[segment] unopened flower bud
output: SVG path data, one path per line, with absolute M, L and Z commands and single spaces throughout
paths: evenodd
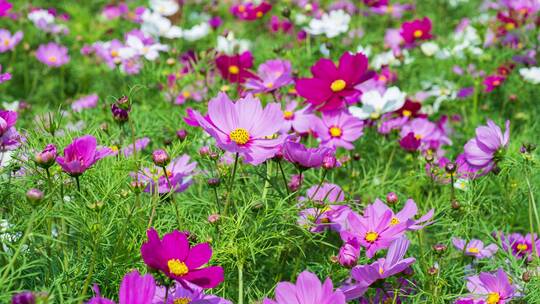
M 437 267 L 430 267 L 427 272 L 428 274 L 433 276 L 437 274 L 439 270 L 438 269 Z
M 159 149 L 152 152 L 152 159 L 155 165 L 161 167 L 165 167 L 170 162 L 170 158 L 166 151 L 161 149 Z
M 325 157 L 324 155 L 322 166 L 324 169 L 328 170 L 332 169 L 336 167 L 337 161 L 334 155 L 326 155 Z
M 210 148 L 206 146 L 204 146 L 200 148 L 199 151 L 200 156 L 204 157 L 209 155 L 210 151 Z
M 221 181 L 220 180 L 219 178 L 210 178 L 207 180 L 207 184 L 211 187 L 217 187 L 219 186 Z
M 111 112 L 115 121 L 119 123 L 124 123 L 128 121 L 129 119 L 129 111 L 121 108 L 115 103 L 114 102 L 111 106 Z
M 427 154 L 425 157 L 426 162 L 428 163 L 432 163 L 434 160 L 434 158 L 432 154 Z
M 43 151 L 36 153 L 35 157 L 35 161 L 38 166 L 42 168 L 46 169 L 52 166 L 55 162 L 57 155 L 57 151 L 56 146 L 52 144 L 48 144 L 44 149 Z
M 122 96 L 116 101 L 116 105 L 121 109 L 128 111 L 131 109 L 131 104 L 129 98 L 126 96 Z
M 181 141 L 184 141 L 186 138 L 188 134 L 188 133 L 185 129 L 181 129 L 176 132 L 176 134 L 177 138 Z
M 394 204 L 398 202 L 398 197 L 396 193 L 394 192 L 389 192 L 386 197 L 386 200 L 388 204 Z
M 438 253 L 442 253 L 446 251 L 447 247 L 446 245 L 438 243 L 439 244 L 434 244 L 432 247 L 433 250 Z
M 345 267 L 350 267 L 348 268 L 354 267 L 357 263 L 359 257 L 360 249 L 359 247 L 355 247 L 354 245 L 349 243 L 345 243 L 340 249 L 338 257 L 339 261 L 340 264 Z
M 218 214 L 212 214 L 208 216 L 208 222 L 212 224 L 213 224 L 219 221 L 220 219 L 220 215 Z
M 528 282 L 531 280 L 532 276 L 531 272 L 529 271 L 525 271 L 522 275 L 522 280 L 527 283 Z
M 130 184 L 130 186 L 135 193 L 137 194 L 141 193 L 144 188 L 145 188 L 145 184 L 143 182 L 139 181 L 132 181 Z
M 35 304 L 36 302 L 36 298 L 34 294 L 30 291 L 23 291 L 12 296 L 11 303 L 14 304 Z
M 456 164 L 452 162 L 450 162 L 446 164 L 445 169 L 447 173 L 451 174 L 455 173 L 455 172 L 457 168 Z
M 353 160 L 358 161 L 361 159 L 361 155 L 358 153 L 354 153 L 353 156 Z
M 44 198 L 44 194 L 41 190 L 34 188 L 32 188 L 28 190 L 26 194 L 27 199 L 32 203 L 38 203 Z
M 281 14 L 284 17 L 288 19 L 289 17 L 290 19 L 291 11 L 288 7 L 286 7 L 282 9 Z
M 451 203 L 451 208 L 455 210 L 461 209 L 459 208 L 461 207 L 460 204 L 457 200 L 453 200 Z

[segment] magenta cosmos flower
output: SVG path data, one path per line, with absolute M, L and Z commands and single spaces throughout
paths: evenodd
M 299 275 L 295 284 L 288 282 L 281 282 L 277 284 L 275 292 L 275 300 L 267 299 L 269 298 L 264 299 L 263 304 L 345 304 L 345 297 L 341 291 L 333 291 L 333 284 L 330 278 L 327 278 L 322 285 L 320 281 L 316 275 L 308 271 L 304 271 Z
M 69 62 L 70 58 L 68 54 L 68 49 L 62 45 L 51 42 L 47 44 L 39 46 L 36 52 L 36 58 L 41 62 L 51 67 L 59 67 Z
M 420 40 L 428 40 L 432 38 L 431 29 L 432 31 L 432 23 L 430 19 L 426 17 L 422 19 L 417 19 L 410 22 L 404 22 L 401 27 L 400 34 L 404 41 L 408 44 L 412 44 Z
M 329 155 L 333 156 L 335 154 L 335 150 L 329 147 L 309 148 L 305 147 L 302 143 L 295 142 L 291 140 L 286 140 L 282 147 L 282 153 L 284 158 L 288 161 L 294 164 L 300 168 L 304 170 L 310 168 L 318 168 L 322 166 L 324 158 Z
M 523 235 L 519 233 L 511 233 L 506 235 L 500 232 L 496 232 L 492 234 L 501 240 L 502 247 L 506 251 L 510 251 L 515 257 L 520 258 L 527 257 L 530 262 L 534 256 L 533 247 L 533 241 L 535 242 L 536 248 L 540 248 L 540 241 L 535 234 L 531 238 L 531 234 Z
M 267 12 L 271 10 L 272 5 L 267 2 L 263 1 L 257 5 L 251 2 L 245 2 L 231 7 L 231 13 L 236 17 L 242 20 L 250 21 L 259 19 L 263 17 Z
M 487 125 L 478 127 L 476 129 L 476 134 L 475 138 L 469 140 L 464 147 L 464 155 L 465 161 L 470 167 L 481 175 L 486 174 L 491 171 L 496 164 L 500 159 L 504 150 L 508 144 L 509 140 L 509 131 L 510 121 L 507 120 L 505 124 L 505 132 L 503 133 L 500 127 L 495 124 L 492 120 L 488 120 Z
M 80 176 L 96 162 L 105 157 L 113 154 L 113 151 L 107 147 L 98 149 L 96 139 L 90 135 L 86 135 L 75 139 L 64 150 L 64 156 L 57 157 L 56 161 L 62 168 L 64 172 L 74 177 Z
M 232 302 L 214 295 L 205 294 L 204 289 L 197 286 L 197 285 L 186 283 L 186 287 L 176 281 L 174 286 L 168 289 L 163 286 L 158 286 L 153 300 L 151 304 L 232 304 Z M 167 299 L 165 303 L 165 298 Z
M 490 92 L 494 90 L 496 88 L 502 85 L 506 78 L 504 76 L 496 75 L 488 75 L 483 81 L 483 85 L 485 86 L 484 91 L 486 92 Z
M 492 244 L 484 247 L 484 243 L 481 240 L 473 239 L 468 242 L 462 239 L 453 237 L 452 239 L 452 243 L 457 250 L 463 251 L 465 255 L 474 257 L 479 259 L 488 258 L 492 257 L 498 250 L 497 244 Z
M 354 148 L 353 142 L 361 136 L 363 135 L 363 127 L 364 123 L 359 119 L 343 111 L 322 112 L 322 118 L 317 120 L 314 125 L 315 132 L 321 140 L 322 145 L 333 147 L 343 147 L 346 149 L 350 150 Z
M 253 65 L 253 57 L 250 51 L 246 51 L 240 55 L 236 55 L 230 56 L 224 54 L 217 57 L 215 61 L 216 65 L 222 76 L 222 77 L 230 82 L 237 83 L 243 83 L 249 78 L 255 78 L 256 76 L 249 70 Z
M 144 261 L 149 267 L 161 271 L 171 278 L 181 283 L 189 282 L 203 288 L 214 288 L 224 280 L 222 267 L 218 266 L 211 266 L 202 268 L 202 266 L 208 263 L 212 255 L 212 249 L 208 243 L 201 243 L 191 247 L 186 235 L 176 230 L 163 236 L 161 240 L 156 230 L 152 228 L 147 231 L 148 240 L 141 247 L 141 254 Z
M 141 275 L 135 270 L 125 275 L 120 285 L 119 294 L 119 304 L 133 304 L 152 303 L 156 289 L 156 284 L 154 279 L 151 274 Z M 101 297 L 99 288 L 96 284 L 93 289 L 96 295 L 87 302 L 87 304 L 114 304 L 115 302 L 109 299 Z
M 259 66 L 257 72 L 257 78 L 252 78 L 248 79 L 245 85 L 246 89 L 256 93 L 271 92 L 291 83 L 292 81 L 291 62 L 284 60 L 277 59 L 267 61 Z
M 203 129 L 213 137 L 214 137 L 219 147 L 227 151 L 241 155 L 246 162 L 255 165 L 259 164 L 274 156 L 283 140 L 282 138 L 269 139 L 273 136 L 282 128 L 283 120 L 283 116 L 279 104 L 275 103 L 270 103 L 263 109 L 260 100 L 249 95 L 244 98 L 239 99 L 236 103 L 232 102 L 225 93 L 220 92 L 217 97 L 211 99 L 208 105 L 208 114 L 205 118 L 198 111 L 193 111 L 192 115 Z
M 9 1 L 5 0 L 0 0 L 0 17 L 6 16 L 11 9 L 12 8 L 12 4 Z
M 1 137 L 14 127 L 17 121 L 18 116 L 17 112 L 13 111 L 1 111 L 0 109 L 0 137 Z
M 368 71 L 368 59 L 364 54 L 360 53 L 353 55 L 346 52 L 341 56 L 338 67 L 329 59 L 323 58 L 310 68 L 314 78 L 301 78 L 296 80 L 296 92 L 321 111 L 327 111 L 341 108 L 347 103 L 355 103 L 362 92 L 354 87 L 371 78 L 374 74 Z
M 508 303 L 515 295 L 516 291 L 516 287 L 512 285 L 509 278 L 502 268 L 499 268 L 496 273 L 481 272 L 478 276 L 467 277 L 467 287 L 473 296 L 480 297 L 487 304 L 501 304 Z
M 0 53 L 3 53 L 11 50 L 14 49 L 17 44 L 22 40 L 23 36 L 23 32 L 19 31 L 12 35 L 11 34 L 8 30 L 4 29 L 0 29 Z

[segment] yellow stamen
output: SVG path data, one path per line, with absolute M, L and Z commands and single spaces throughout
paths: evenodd
M 289 120 L 293 118 L 294 117 L 294 113 L 291 111 L 284 111 L 283 117 L 285 118 L 283 119 Z
M 3 43 L 5 47 L 9 46 L 10 42 L 10 39 L 5 38 Z
M 415 134 L 415 138 L 418 140 L 420 140 L 424 137 L 420 134 Z
M 110 54 L 112 57 L 116 57 L 119 56 L 119 52 L 116 50 L 112 50 L 111 49 Z
M 57 57 L 55 56 L 50 56 L 49 58 L 48 56 L 48 60 L 53 63 L 56 62 L 57 62 Z
M 189 98 L 191 95 L 192 94 L 188 91 L 183 91 L 182 94 L 184 98 Z
M 232 66 L 229 66 L 228 70 L 230 74 L 235 74 L 235 75 L 239 73 L 240 70 L 238 66 L 234 65 L 230 65 Z
M 183 297 L 175 299 L 174 299 L 173 303 L 176 304 L 189 304 L 191 301 L 191 299 L 187 297 Z
M 380 118 L 380 114 L 376 112 L 374 112 L 370 114 L 370 118 L 373 120 L 378 120 L 376 119 Z
M 410 117 L 412 114 L 412 112 L 408 110 L 403 110 L 402 113 L 402 115 L 406 117 Z
M 379 81 L 384 82 L 386 82 L 388 80 L 386 76 L 384 75 L 380 75 L 379 77 Z
M 256 14 L 257 19 L 258 18 L 261 18 L 263 15 L 264 14 L 260 11 L 259 10 Z
M 423 36 L 423 31 L 421 30 L 418 30 L 414 31 L 413 35 L 415 38 L 419 38 Z
M 519 251 L 526 251 L 528 249 L 528 245 L 523 243 L 521 243 L 516 246 L 516 247 L 518 250 Z
M 400 223 L 399 219 L 395 217 L 394 216 L 391 220 L 390 225 L 392 226 L 396 225 Z
M 181 276 L 186 275 L 189 271 L 187 265 L 183 262 L 177 259 L 172 259 L 167 262 L 167 263 L 169 270 L 170 273 L 175 275 L 177 276 Z
M 244 5 L 239 5 L 238 7 L 238 11 L 242 13 L 245 12 L 246 8 Z
M 231 132 L 230 132 L 229 136 L 230 140 L 240 145 L 244 145 L 245 144 L 249 141 L 250 137 L 249 133 L 246 129 L 242 128 L 236 128 L 236 129 Z
M 476 254 L 480 252 L 480 250 L 479 249 L 475 247 L 470 247 L 472 248 L 468 248 L 467 251 L 470 253 Z
M 493 81 L 492 85 L 495 86 L 499 86 L 501 82 L 498 80 L 494 80 L 496 81 Z
M 514 29 L 515 29 L 515 27 L 514 23 L 505 23 L 507 24 L 505 26 L 506 30 L 510 31 Z
M 500 297 L 501 296 L 497 293 L 493 292 L 494 293 L 489 293 L 487 298 L 486 300 L 486 304 L 495 304 L 499 303 Z
M 118 152 L 119 150 L 118 146 L 114 145 L 109 147 L 111 148 L 110 149 L 114 152 Z
M 269 89 L 273 88 L 274 84 L 271 82 L 268 83 L 264 86 L 267 86 L 265 87 Z
M 382 275 L 384 271 L 382 267 L 379 267 L 379 274 L 381 274 Z
M 329 129 L 329 132 L 332 137 L 340 137 L 342 134 L 342 132 L 341 128 L 334 126 Z
M 229 90 L 231 88 L 227 85 L 223 85 L 220 89 L 220 91 L 221 91 L 225 92 Z
M 340 79 L 336 80 L 331 83 L 331 90 L 334 92 L 339 92 L 346 88 L 346 83 L 344 80 Z
M 374 243 L 378 238 L 379 237 L 378 233 L 371 231 L 366 234 L 365 239 L 367 242 Z

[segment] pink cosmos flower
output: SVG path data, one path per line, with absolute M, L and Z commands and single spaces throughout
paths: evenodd
M 373 7 L 372 6 L 371 11 L 377 14 L 383 15 L 387 14 L 392 16 L 393 18 L 400 19 L 403 15 L 405 12 L 413 10 L 415 6 L 411 4 L 407 4 L 393 3 L 394 4 L 380 5 L 382 6 Z
M 232 304 L 232 302 L 214 295 L 205 294 L 204 289 L 199 287 L 196 285 L 185 282 L 184 286 L 176 281 L 175 285 L 167 290 L 165 286 L 158 286 L 155 295 L 151 304 L 184 304 L 182 303 L 191 304 Z M 167 299 L 165 303 L 165 298 Z
M 217 57 L 215 61 L 216 65 L 222 76 L 222 77 L 230 82 L 237 83 L 243 83 L 249 78 L 253 78 L 257 77 L 249 70 L 253 65 L 253 57 L 250 51 L 246 51 L 240 55 L 236 55 L 230 56 L 224 54 Z
M 410 22 L 404 22 L 401 27 L 400 34 L 404 40 L 408 44 L 412 44 L 420 40 L 428 40 L 432 38 L 431 29 L 432 31 L 432 22 L 427 16 L 422 19 L 417 19 Z
M 193 116 L 200 126 L 216 140 L 218 146 L 227 151 L 240 154 L 246 162 L 255 165 L 259 164 L 274 156 L 283 141 L 284 137 L 280 137 L 275 139 L 269 139 L 282 128 L 283 120 L 283 114 L 278 103 L 270 103 L 263 109 L 260 100 L 249 95 L 244 98 L 239 99 L 236 103 L 232 102 L 225 93 L 220 92 L 217 97 L 211 99 L 208 105 L 208 114 L 205 118 L 198 111 L 193 111 Z
M 284 60 L 277 59 L 267 61 L 259 66 L 257 74 L 258 78 L 252 78 L 248 79 L 245 85 L 246 90 L 250 90 L 254 93 L 265 93 L 273 91 L 291 83 L 292 81 L 291 62 Z
M 0 17 L 2 17 L 6 16 L 11 9 L 12 8 L 12 4 L 9 1 L 5 0 L 0 0 Z
M 313 148 L 307 148 L 301 143 L 289 139 L 284 142 L 282 149 L 282 153 L 284 158 L 288 161 L 294 164 L 304 170 L 311 168 L 318 168 L 322 166 L 325 156 L 330 155 L 334 155 L 336 151 L 332 148 L 327 147 Z
M 484 175 L 490 172 L 500 158 L 503 151 L 507 146 L 509 141 L 509 131 L 510 121 L 507 120 L 505 124 L 505 131 L 503 135 L 501 128 L 495 124 L 492 120 L 488 120 L 487 125 L 478 127 L 476 129 L 476 134 L 475 138 L 469 140 L 464 147 L 464 155 L 465 161 L 473 170 L 477 171 L 479 175 Z
M 490 92 L 494 90 L 496 88 L 502 85 L 506 78 L 504 76 L 496 75 L 489 75 L 484 79 L 483 83 L 485 87 L 484 91 L 486 92 Z
M 489 258 L 493 256 L 498 250 L 497 244 L 492 244 L 484 247 L 484 243 L 481 240 L 473 239 L 468 242 L 462 239 L 453 237 L 452 239 L 452 243 L 458 250 L 463 251 L 465 255 L 474 257 L 478 259 Z
M 536 248 L 540 248 L 540 241 L 535 233 L 531 238 L 531 234 L 523 235 L 519 233 L 511 233 L 506 235 L 500 232 L 496 232 L 492 234 L 499 239 L 500 239 L 503 249 L 512 253 L 515 257 L 520 258 L 526 258 L 530 261 L 534 258 L 532 242 L 535 241 Z
M 68 54 L 68 49 L 61 45 L 51 42 L 44 45 L 39 46 L 36 52 L 36 58 L 41 62 L 51 67 L 59 67 L 66 64 L 71 60 Z
M 501 304 L 508 303 L 516 294 L 516 287 L 512 285 L 508 276 L 501 267 L 494 273 L 483 272 L 476 276 L 467 277 L 467 289 L 475 296 L 479 297 L 484 300 L 486 304 Z
M 95 162 L 105 157 L 113 154 L 113 151 L 109 147 L 97 149 L 97 140 L 92 135 L 86 135 L 75 139 L 64 150 L 64 156 L 57 157 L 56 161 L 62 168 L 64 172 L 74 177 L 80 176 L 87 170 L 94 165 Z
M 451 144 L 451 141 L 446 134 L 445 130 L 440 123 L 437 124 L 430 121 L 426 118 L 415 118 L 403 126 L 400 133 L 402 141 L 409 140 L 422 151 L 433 150 L 437 150 L 443 145 Z
M 208 263 L 212 255 L 212 249 L 208 243 L 201 243 L 191 247 L 186 235 L 176 230 L 170 233 L 165 234 L 161 240 L 155 228 L 152 228 L 147 231 L 148 240 L 141 245 L 141 254 L 146 265 L 153 269 L 160 270 L 168 276 L 182 284 L 191 283 L 205 289 L 209 288 L 213 288 L 223 282 L 223 268 L 218 266 L 201 267 Z
M 4 29 L 0 29 L 0 53 L 3 53 L 14 49 L 22 39 L 23 37 L 23 32 L 19 31 L 12 35 L 11 34 L 8 30 Z
M 13 150 L 19 147 L 23 143 L 24 139 L 18 132 L 15 127 L 18 115 L 17 112 L 11 111 L 4 111 L 0 110 L 0 153 L 9 150 Z
M 144 138 L 138 139 L 135 142 L 135 149 L 136 151 L 140 151 L 144 149 L 149 145 L 150 141 L 151 140 L 147 137 L 142 137 Z M 122 150 L 122 154 L 126 157 L 127 157 L 131 156 L 134 152 L 134 150 L 133 143 L 128 143 Z
M 356 102 L 362 92 L 358 89 L 354 87 L 374 76 L 372 72 L 368 72 L 368 59 L 363 53 L 352 54 L 345 52 L 340 58 L 339 64 L 337 67 L 330 59 L 322 58 L 310 69 L 314 78 L 301 78 L 296 80 L 296 91 L 310 103 L 316 107 L 319 111 L 328 111 L 342 108 L 347 103 L 352 103 Z
M 163 168 L 156 166 L 152 169 L 146 168 L 141 172 L 137 174 L 130 174 L 134 177 L 138 177 L 138 181 L 148 184 L 147 185 L 143 192 L 153 193 L 156 191 L 160 194 L 172 192 L 183 192 L 193 183 L 192 176 L 193 172 L 197 164 L 196 162 L 190 162 L 190 156 L 185 154 L 171 161 L 165 168 L 165 172 L 164 173 Z M 143 142 L 139 142 L 139 144 L 147 143 L 147 140 L 143 139 Z M 125 153 L 128 151 L 132 154 L 132 147 L 128 150 L 123 152 Z
M 0 84 L 10 80 L 12 76 L 9 72 L 3 73 L 1 73 L 2 71 L 2 66 L 0 65 Z
M 242 20 L 250 21 L 259 19 L 263 17 L 266 13 L 272 9 L 272 5 L 265 1 L 263 1 L 257 5 L 249 1 L 250 2 L 245 2 L 231 7 L 231 13 L 236 17 Z
M 71 107 L 73 111 L 77 112 L 81 112 L 84 109 L 96 108 L 98 101 L 99 98 L 97 94 L 92 94 L 85 96 L 81 97 L 72 103 Z
M 345 297 L 341 291 L 333 291 L 333 284 L 330 278 L 327 278 L 322 285 L 316 275 L 308 271 L 304 271 L 299 275 L 295 284 L 288 282 L 281 282 L 277 284 L 275 291 L 275 301 L 267 298 L 263 300 L 263 304 L 341 304 L 345 304 Z
M 343 147 L 346 149 L 350 150 L 354 148 L 353 142 L 363 135 L 363 127 L 364 123 L 359 119 L 343 111 L 322 112 L 322 118 L 317 120 L 314 125 L 314 129 L 317 137 L 321 139 L 321 144 L 326 146 L 335 147 Z
M 119 304 L 132 304 L 151 303 L 156 290 L 156 284 L 154 279 L 151 274 L 141 275 L 135 270 L 124 276 L 120 285 L 119 294 Z M 114 304 L 115 302 L 109 299 L 101 297 L 99 288 L 96 284 L 93 289 L 96 295 L 85 304 Z
M 417 206 L 413 199 L 408 199 L 402 209 L 398 213 L 394 214 L 393 210 L 377 198 L 374 203 L 367 206 L 364 210 L 364 216 L 367 217 L 373 216 L 379 218 L 383 216 L 385 212 L 391 211 L 392 216 L 390 224 L 392 226 L 397 224 L 402 223 L 406 224 L 408 230 L 418 230 L 424 228 L 424 227 L 433 223 L 431 220 L 434 214 L 434 209 L 429 210 L 426 214 L 422 216 L 417 220 L 414 219 L 418 211 Z
M 298 133 L 302 134 L 309 133 L 312 129 L 312 123 L 318 118 L 312 113 L 312 108 L 308 106 L 296 111 L 298 103 L 295 101 L 291 101 L 285 106 L 285 110 L 283 112 L 284 123 L 281 132 L 286 133 L 292 130 Z

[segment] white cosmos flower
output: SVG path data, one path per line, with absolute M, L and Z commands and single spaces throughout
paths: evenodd
M 158 13 L 163 16 L 170 16 L 175 14 L 179 9 L 179 5 L 177 1 L 175 0 L 150 0 L 150 8 L 154 11 Z
M 203 38 L 208 35 L 210 31 L 210 27 L 208 23 L 209 22 L 203 22 L 199 24 L 194 26 L 190 29 L 184 29 L 183 32 L 183 38 L 186 40 L 191 41 L 195 41 L 200 39 Z
M 382 96 L 377 90 L 374 90 L 364 92 L 361 97 L 362 107 L 352 106 L 348 108 L 352 115 L 362 120 L 369 119 L 376 119 L 386 113 L 393 112 L 401 108 L 405 102 L 406 94 L 402 92 L 396 87 L 389 87 Z
M 153 12 L 145 11 L 142 16 L 143 24 L 142 22 L 141 30 L 146 34 L 151 35 L 155 37 L 163 37 L 171 39 L 176 38 L 182 38 L 182 30 L 180 27 L 172 25 L 170 20 L 164 17 L 157 13 Z
M 312 19 L 309 23 L 308 27 L 305 28 L 306 32 L 312 35 L 320 35 L 324 34 L 329 38 L 333 38 L 339 35 L 348 31 L 351 18 L 351 16 L 346 13 L 342 10 L 336 10 L 322 15 L 321 19 Z
M 519 69 L 519 74 L 523 77 L 525 81 L 535 84 L 540 84 L 540 67 L 532 67 L 530 68 L 523 68 Z
M 233 32 L 229 32 L 226 37 L 222 36 L 218 36 L 216 50 L 219 52 L 224 53 L 228 55 L 232 55 L 236 53 L 242 53 L 250 49 L 250 41 L 241 39 L 235 39 Z
M 421 43 L 420 47 L 422 51 L 426 56 L 430 56 L 430 57 L 434 55 L 439 51 L 439 47 L 437 43 L 433 42 L 426 42 L 422 44 Z
M 38 27 L 38 23 L 43 23 L 46 25 L 53 24 L 55 20 L 55 17 L 46 10 L 42 9 L 41 9 L 30 12 L 27 17 L 30 20 Z
M 126 43 L 126 47 L 119 49 L 119 56 L 123 59 L 130 59 L 136 56 L 144 56 L 148 60 L 153 61 L 159 57 L 159 51 L 168 51 L 169 47 L 165 45 L 157 43 L 150 45 L 146 45 L 137 37 L 133 35 L 128 35 Z

